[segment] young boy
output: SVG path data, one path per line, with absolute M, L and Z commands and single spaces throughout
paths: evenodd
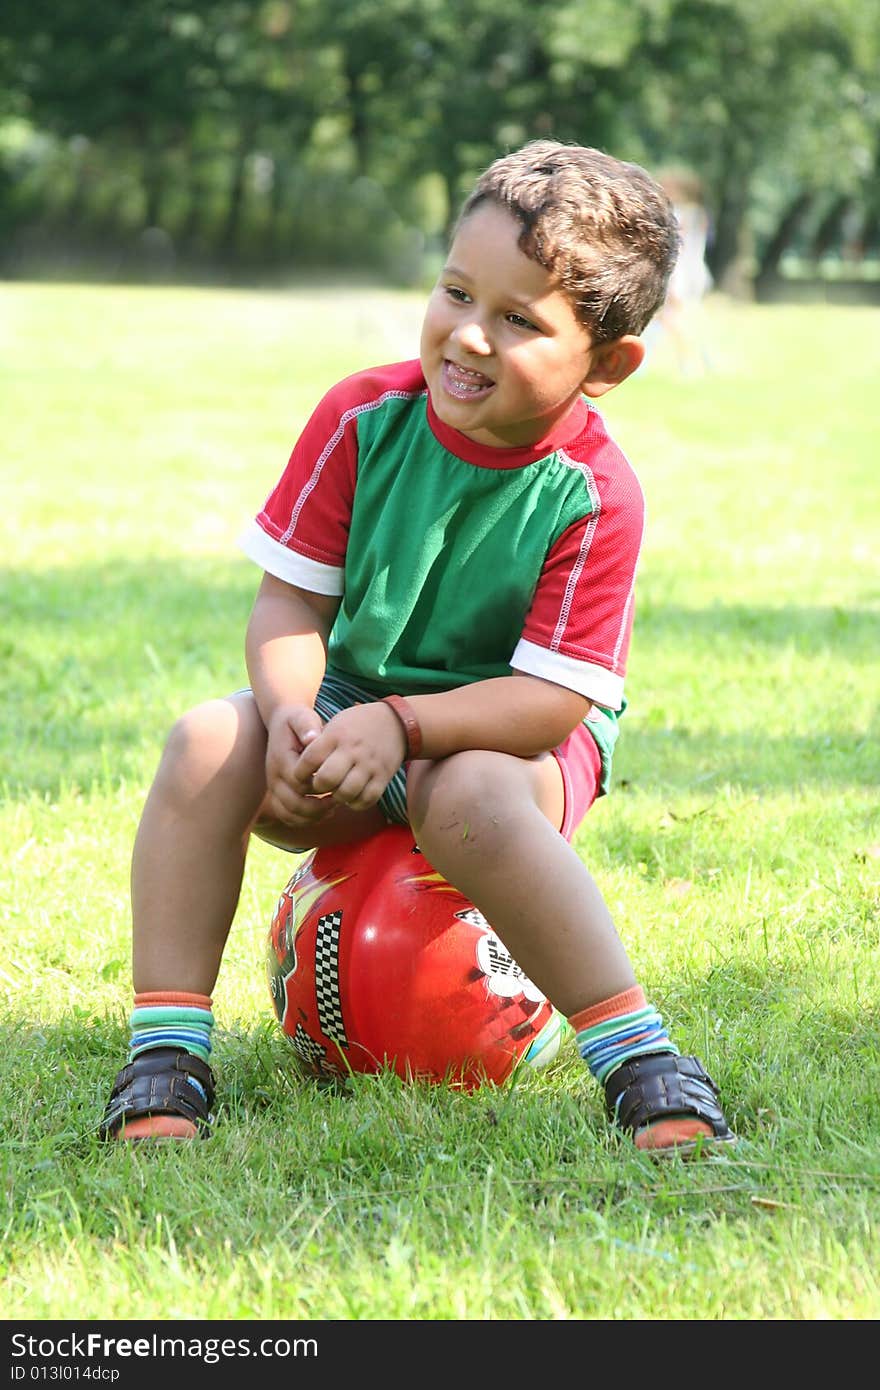
M 643 501 L 638 482 L 591 404 L 635 371 L 644 357 L 640 334 L 662 302 L 679 243 L 675 215 L 664 193 L 643 170 L 591 149 L 538 140 L 492 164 L 466 201 L 424 319 L 419 359 L 360 372 L 334 386 L 314 410 L 276 487 L 241 544 L 264 571 L 245 639 L 251 688 L 192 709 L 172 730 L 139 825 L 132 866 L 134 1010 L 129 1064 L 118 1075 L 100 1130 L 109 1139 L 189 1138 L 207 1131 L 213 1099 L 210 998 L 237 905 L 249 836 L 294 850 L 357 839 L 407 820 L 431 863 L 482 911 L 524 971 L 572 1023 L 580 1053 L 604 1089 L 608 1112 L 640 1149 L 680 1153 L 732 1138 L 712 1082 L 696 1058 L 682 1057 L 636 980 L 603 898 L 569 841 L 591 802 L 607 788 L 631 628 L 633 586 L 642 534 Z

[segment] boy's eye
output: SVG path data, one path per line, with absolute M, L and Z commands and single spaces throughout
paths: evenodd
M 521 315 L 516 313 L 512 313 L 508 314 L 508 320 L 513 326 L 533 331 L 538 331 L 536 325 Z
M 458 287 L 453 285 L 446 285 L 445 290 L 446 294 L 454 300 L 462 303 L 469 302 L 470 297 L 465 291 Z

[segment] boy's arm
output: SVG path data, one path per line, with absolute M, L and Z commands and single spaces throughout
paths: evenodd
M 592 703 L 585 697 L 546 680 L 514 671 L 510 676 L 482 681 L 444 693 L 409 697 L 408 702 L 419 721 L 422 737 L 421 757 L 438 760 L 461 750 L 484 749 L 528 757 L 548 751 L 562 742 L 584 718 Z M 297 760 L 296 777 L 299 785 L 327 795 L 360 811 L 375 803 L 406 755 L 407 741 L 402 722 L 388 704 L 380 701 L 345 709 L 333 717 Z
M 471 748 L 505 752 L 521 757 L 529 757 L 551 750 L 563 742 L 585 717 L 592 701 L 577 692 L 538 677 L 514 671 L 511 676 L 484 680 L 440 694 L 407 697 L 419 721 L 422 735 L 422 757 L 436 759 Z
M 317 819 L 331 808 L 308 793 L 311 789 L 297 779 L 297 768 L 302 750 L 320 734 L 324 723 L 314 708 L 314 700 L 325 671 L 327 640 L 341 599 L 302 590 L 265 572 L 255 601 L 246 633 L 246 660 L 254 697 L 268 732 L 266 763 L 267 784 L 273 813 L 283 820 L 287 815 Z
M 340 604 L 340 599 L 300 589 L 265 572 L 256 597 L 246 633 L 246 660 L 252 689 L 267 728 L 278 706 L 295 704 L 311 707 L 325 671 L 328 636 Z

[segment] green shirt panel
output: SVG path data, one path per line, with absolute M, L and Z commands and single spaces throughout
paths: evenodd
M 413 401 L 393 399 L 358 419 L 358 471 L 345 565 L 344 597 L 329 643 L 331 665 L 371 689 L 417 693 L 434 692 L 509 673 L 511 656 L 518 641 L 549 549 L 566 529 L 592 510 L 583 474 L 555 452 L 537 462 L 514 468 L 479 467 L 447 451 L 432 434 L 422 406 L 413 410 Z

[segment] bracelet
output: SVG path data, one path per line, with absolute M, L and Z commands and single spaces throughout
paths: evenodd
M 402 724 L 406 735 L 407 749 L 407 758 L 411 760 L 417 758 L 421 755 L 422 743 L 422 731 L 417 717 L 412 707 L 406 699 L 398 695 L 394 694 L 384 697 L 383 702 L 390 705 Z

